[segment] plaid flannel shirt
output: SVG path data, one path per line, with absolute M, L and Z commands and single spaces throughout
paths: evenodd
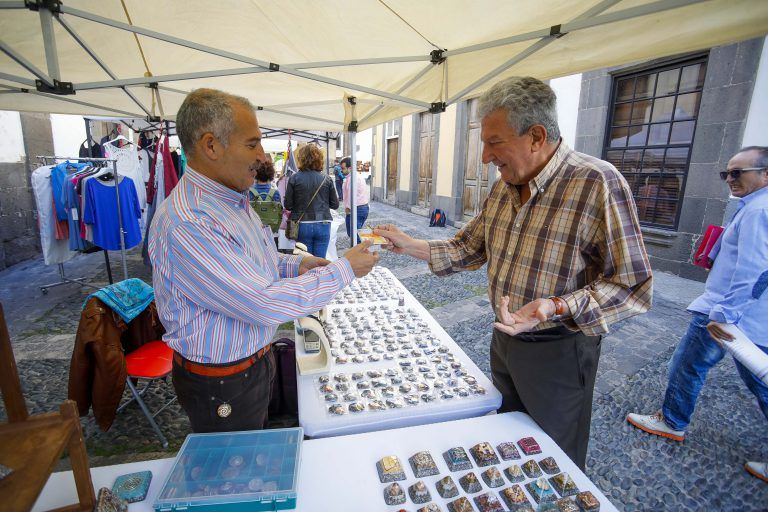
M 562 141 L 556 152 L 541 172 L 529 184 L 532 197 L 522 206 L 517 188 L 499 179 L 493 186 L 480 213 L 449 241 L 430 241 L 430 269 L 437 275 L 445 275 L 464 270 L 474 270 L 488 262 L 489 297 L 495 310 L 502 296 L 510 296 L 510 312 L 536 299 L 559 295 L 567 304 L 571 314 L 562 321 L 567 326 L 593 336 L 607 333 L 609 324 L 649 310 L 652 299 L 652 273 L 641 234 L 632 193 L 624 177 L 610 163 L 573 151 Z M 556 323 L 543 321 L 535 330 L 556 327 Z

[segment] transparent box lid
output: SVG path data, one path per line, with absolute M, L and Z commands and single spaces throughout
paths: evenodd
M 303 429 L 299 428 L 200 434 L 189 434 L 183 444 L 154 504 L 155 510 L 160 511 L 197 507 L 204 509 L 229 503 L 261 503 L 265 509 L 270 510 L 295 507 L 298 475 Z M 262 507 L 253 507 L 252 510 L 258 510 Z

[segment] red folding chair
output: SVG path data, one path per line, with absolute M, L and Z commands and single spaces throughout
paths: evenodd
M 176 400 L 176 395 L 153 414 L 152 414 L 142 398 L 156 380 L 164 378 L 171 374 L 173 351 L 163 341 L 151 341 L 141 346 L 135 350 L 125 355 L 125 360 L 127 372 L 127 384 L 133 396 L 132 398 L 118 407 L 118 413 L 132 402 L 136 401 L 159 438 L 164 449 L 168 446 L 168 442 L 156 422 L 154 418 Z M 134 380 L 147 379 L 148 381 L 140 392 L 134 384 Z

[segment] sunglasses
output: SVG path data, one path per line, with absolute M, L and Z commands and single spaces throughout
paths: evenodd
M 741 174 L 745 172 L 754 171 L 758 171 L 768 169 L 768 168 L 764 167 L 750 167 L 748 168 L 738 168 L 719 172 L 720 177 L 724 182 L 730 176 L 735 180 L 740 178 Z

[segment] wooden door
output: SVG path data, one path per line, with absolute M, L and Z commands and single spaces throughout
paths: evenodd
M 433 152 L 435 137 L 435 126 L 433 114 L 427 113 L 421 113 L 420 118 L 419 168 L 418 197 L 418 205 L 429 209 L 432 189 L 433 167 Z
M 468 111 L 467 149 L 465 167 L 465 173 L 463 193 L 463 208 L 464 220 L 468 220 L 474 217 L 481 210 L 483 203 L 488 195 L 491 181 L 488 176 L 492 173 L 490 164 L 482 164 L 482 143 L 480 137 L 480 120 L 477 107 L 478 103 L 477 98 L 469 101 Z
M 396 202 L 396 197 L 398 170 L 398 139 L 387 139 L 387 172 L 386 195 L 388 201 Z

